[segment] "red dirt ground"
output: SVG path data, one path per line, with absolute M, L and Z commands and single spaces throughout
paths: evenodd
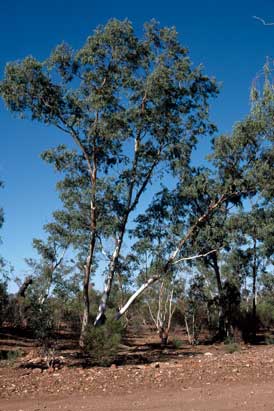
M 216 345 L 191 347 L 185 344 L 179 350 L 171 346 L 163 350 L 154 342 L 146 343 L 146 338 L 124 346 L 120 358 L 122 365 L 113 365 L 109 368 L 95 367 L 84 368 L 69 341 L 63 341 L 62 352 L 58 351 L 59 358 L 62 363 L 61 368 L 53 370 L 46 367 L 43 358 L 39 357 L 31 341 L 25 338 L 21 342 L 21 347 L 28 354 L 12 364 L 2 361 L 0 367 L 0 411 L 52 411 L 63 410 L 72 411 L 85 410 L 96 411 L 103 410 L 107 411 L 168 410 L 176 411 L 225 410 L 274 410 L 274 345 L 241 346 L 240 350 L 231 354 L 226 353 L 224 345 Z M 0 350 L 10 349 L 18 346 L 18 339 L 8 338 L 0 340 Z

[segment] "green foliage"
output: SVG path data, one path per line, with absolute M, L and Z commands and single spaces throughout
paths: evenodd
M 63 206 L 62 210 L 55 212 L 53 222 L 47 225 L 47 230 L 59 243 L 70 244 L 76 253 L 78 267 L 86 267 L 86 283 L 95 271 L 104 250 L 114 238 L 114 249 L 119 244 L 117 256 L 109 264 L 110 284 L 114 274 L 118 272 L 124 238 L 127 227 L 132 220 L 128 217 L 136 208 L 142 195 L 150 183 L 158 181 L 159 171 L 162 177 L 171 173 L 176 174 L 189 164 L 191 153 L 200 135 L 211 134 L 216 130 L 208 119 L 209 99 L 217 94 L 218 90 L 215 80 L 206 76 L 200 67 L 193 68 L 186 49 L 180 43 L 175 28 L 160 27 L 155 20 L 145 24 L 142 37 L 137 37 L 130 21 L 112 19 L 104 26 L 99 26 L 76 53 L 66 44 L 59 45 L 44 63 L 28 56 L 22 61 L 7 64 L 4 78 L 0 85 L 0 94 L 11 112 L 57 127 L 72 138 L 76 149 L 72 150 L 62 144 L 43 153 L 43 159 L 54 166 L 64 177 L 58 184 L 58 190 Z M 108 293 L 104 296 L 102 307 L 106 306 Z M 86 309 L 88 297 L 85 291 Z
M 191 336 L 192 342 L 194 344 L 198 343 L 200 332 L 201 334 L 202 327 L 206 325 L 207 321 L 207 317 L 206 313 L 207 307 L 207 298 L 205 284 L 204 279 L 201 275 L 197 275 L 191 280 L 189 288 L 187 292 L 187 298 L 185 316 L 187 323 L 188 321 L 189 332 Z
M 268 329 L 269 329 L 274 326 L 274 298 L 270 299 L 271 298 L 263 298 L 265 299 L 260 299 L 260 301 L 257 306 L 257 315 L 259 322 L 263 328 Z
M 232 343 L 229 339 L 228 341 L 225 341 L 225 343 L 224 348 L 226 353 L 233 354 L 235 352 L 236 352 L 240 351 L 240 347 L 237 343 L 233 342 Z
M 55 327 L 55 318 L 53 308 L 50 300 L 45 301 L 47 302 L 41 303 L 37 300 L 37 296 L 32 295 L 27 303 L 27 309 L 25 315 L 25 320 L 27 320 L 27 324 L 29 329 L 33 332 L 35 338 L 39 341 L 42 346 L 47 346 L 52 335 L 53 331 Z
M 20 358 L 23 354 L 23 353 L 20 349 L 18 350 L 10 350 L 6 351 L 4 350 L 0 351 L 0 361 L 6 361 L 9 365 L 13 365 L 19 357 Z
M 172 342 L 173 345 L 175 349 L 180 349 L 182 347 L 183 343 L 181 340 L 177 339 L 173 339 Z
M 113 362 L 117 356 L 120 342 L 122 337 L 123 329 L 121 322 L 111 319 L 107 319 L 104 325 L 98 327 L 90 326 L 86 332 L 85 341 L 85 346 L 84 351 L 88 356 L 92 364 L 103 366 L 107 366 L 113 363 Z
M 268 345 L 273 345 L 274 343 L 274 337 L 268 336 L 265 338 L 265 343 Z
M 75 144 L 74 149 L 59 144 L 43 153 L 41 157 L 62 175 L 57 187 L 63 208 L 54 212 L 52 221 L 45 226 L 48 241 L 34 240 L 34 246 L 40 257 L 36 260 L 27 260 L 36 274 L 35 285 L 22 304 L 23 316 L 42 342 L 48 339 L 55 325 L 62 317 L 78 319 L 83 306 L 79 299 L 79 282 L 85 274 L 84 296 L 87 311 L 90 305 L 88 299 L 92 296 L 92 311 L 99 296 L 89 290 L 90 276 L 103 266 L 109 280 L 109 289 L 103 297 L 101 308 L 105 309 L 111 286 L 112 292 L 109 304 L 113 308 L 122 305 L 134 281 L 139 285 L 150 277 L 160 277 L 165 274 L 163 296 L 180 271 L 192 271 L 192 278 L 188 284 L 185 312 L 195 342 L 204 324 L 217 328 L 218 319 L 226 323 L 227 330 L 237 325 L 237 317 L 249 319 L 240 309 L 241 298 L 250 294 L 250 278 L 254 283 L 251 293 L 255 302 L 257 280 L 263 280 L 258 315 L 265 326 L 272 325 L 273 277 L 266 275 L 273 265 L 274 233 L 273 200 L 274 162 L 273 138 L 274 100 L 272 70 L 268 61 L 264 68 L 264 84 L 260 89 L 255 83 L 251 90 L 252 106 L 250 114 L 235 125 L 231 135 L 222 135 L 212 140 L 211 168 L 191 167 L 191 154 L 200 135 L 214 133 L 215 127 L 208 119 L 209 99 L 218 92 L 215 80 L 204 75 L 200 67 L 192 68 L 187 49 L 181 46 L 175 28 L 162 28 L 154 21 L 145 24 L 142 37 L 138 37 L 129 21 L 112 19 L 104 26 L 99 26 L 77 52 L 65 44 L 58 45 L 46 61 L 41 62 L 32 57 L 7 64 L 4 78 L 0 83 L 0 93 L 10 111 L 54 127 L 68 135 Z M 93 362 L 109 362 L 115 355 L 120 336 L 118 325 L 107 321 L 104 327 L 88 330 L 86 346 Z M 141 197 L 150 184 L 160 184 L 161 188 L 145 206 L 145 213 L 137 209 Z M 0 323 L 6 302 L 6 286 L 4 282 L 0 288 Z M 126 258 L 122 256 L 126 234 L 131 236 L 133 246 Z M 155 283 L 147 295 L 154 298 L 160 293 Z M 203 258 L 181 262 L 185 257 L 203 254 Z M 73 261 L 63 261 L 67 249 L 73 254 Z M 244 199 L 252 201 L 248 210 L 243 210 Z M 3 210 L 0 208 L 0 228 L 3 223 Z M 173 250 L 179 261 L 172 261 Z M 140 303 L 142 314 L 145 297 Z

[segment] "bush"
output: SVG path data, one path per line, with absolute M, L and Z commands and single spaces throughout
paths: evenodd
M 272 327 L 274 323 L 274 307 L 273 300 L 268 300 L 264 301 L 261 301 L 257 306 L 257 314 L 259 322 L 263 328 L 268 328 L 268 329 Z
M 177 339 L 173 339 L 173 340 L 172 342 L 175 349 L 180 349 L 182 347 L 183 343 L 182 341 Z
M 274 338 L 270 336 L 267 336 L 265 339 L 265 343 L 268 345 L 273 345 L 274 343 Z
M 90 326 L 86 334 L 85 339 L 85 345 L 84 352 L 88 355 L 90 360 L 92 364 L 102 366 L 107 366 L 112 364 L 116 357 L 118 352 L 119 345 L 121 341 L 123 329 L 121 322 L 111 319 L 107 319 L 105 324 L 98 327 Z
M 1 350 L 0 353 L 0 361 L 4 361 L 10 365 L 14 364 L 18 358 L 20 358 L 23 354 L 23 352 L 19 349 L 17 350 Z
M 240 346 L 236 343 L 235 342 L 232 337 L 227 337 L 224 342 L 225 351 L 231 354 L 240 350 Z

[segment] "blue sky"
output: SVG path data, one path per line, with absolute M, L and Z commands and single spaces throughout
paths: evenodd
M 202 63 L 207 74 L 214 76 L 222 83 L 221 92 L 217 100 L 212 103 L 211 117 L 216 123 L 220 132 L 229 132 L 234 122 L 240 120 L 249 110 L 249 91 L 252 80 L 265 62 L 265 58 L 273 53 L 272 48 L 274 33 L 274 26 L 264 26 L 251 17 L 255 15 L 274 22 L 274 0 L 259 1 L 249 0 L 212 1 L 158 0 L 141 0 L 134 2 L 119 0 L 112 1 L 86 0 L 70 1 L 50 0 L 38 2 L 33 0 L 9 1 L 0 2 L 0 78 L 2 78 L 6 62 L 21 59 L 30 54 L 39 59 L 45 59 L 56 44 L 66 40 L 75 50 L 84 43 L 86 38 L 98 24 L 104 24 L 111 16 L 122 19 L 128 18 L 133 22 L 137 31 L 141 32 L 143 22 L 155 18 L 163 25 L 175 25 L 180 35 L 181 42 L 189 48 L 192 61 L 196 65 Z M 42 151 L 60 142 L 65 142 L 66 137 L 50 128 L 37 123 L 15 119 L 5 108 L 0 100 L 0 178 L 5 182 L 5 189 L 0 191 L 0 205 L 4 207 L 5 215 L 5 223 L 1 232 L 3 243 L 0 247 L 0 253 L 15 267 L 14 276 L 23 276 L 26 269 L 23 258 L 33 256 L 31 244 L 32 238 L 41 236 L 43 224 L 49 221 L 51 212 L 58 207 L 58 199 L 55 190 L 56 176 L 50 167 L 43 163 L 39 156 Z M 210 146 L 209 142 L 204 141 L 195 155 L 196 160 L 207 154 Z

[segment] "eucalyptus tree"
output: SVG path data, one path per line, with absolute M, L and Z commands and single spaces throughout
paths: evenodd
M 260 290 L 258 286 L 261 282 L 261 276 L 268 275 L 273 271 L 273 257 L 274 253 L 273 232 L 273 206 L 266 207 L 264 204 L 253 204 L 250 210 L 242 210 L 242 212 L 236 214 L 231 217 L 231 224 L 234 229 L 234 243 L 231 252 L 225 257 L 223 268 L 224 274 L 228 277 L 232 278 L 234 282 L 238 282 L 238 287 L 243 289 L 243 291 L 246 295 L 246 310 L 251 312 L 250 318 L 252 323 L 252 326 L 249 331 L 255 339 L 257 324 L 257 301 Z M 249 303 L 248 295 L 251 295 L 251 303 Z
M 174 314 L 176 307 L 176 301 L 174 293 L 175 289 L 175 285 L 172 280 L 165 278 L 158 283 L 154 285 L 146 295 L 144 301 L 148 308 L 149 314 L 155 328 L 161 340 L 161 345 L 166 345 L 168 341 L 171 326 L 172 318 Z
M 64 43 L 58 46 L 47 60 L 41 62 L 32 57 L 27 57 L 23 61 L 7 64 L 4 79 L 0 85 L 0 92 L 10 111 L 56 127 L 70 137 L 75 144 L 76 151 L 60 146 L 47 154 L 47 158 L 66 175 L 68 169 L 77 167 L 78 176 L 84 183 L 88 206 L 85 216 L 85 233 L 87 240 L 84 250 L 85 259 L 83 291 L 85 307 L 82 326 L 82 338 L 89 320 L 89 298 L 88 291 L 91 273 L 96 269 L 96 249 L 102 249 L 102 240 L 112 240 L 112 251 L 108 250 L 108 267 L 104 291 L 95 324 L 104 321 L 107 302 L 118 263 L 131 213 L 136 209 L 141 196 L 160 170 L 165 174 L 175 170 L 177 166 L 186 164 L 199 135 L 212 132 L 214 128 L 208 121 L 208 99 L 218 91 L 215 82 L 203 74 L 200 67 L 192 68 L 187 49 L 181 46 L 175 28 L 161 28 L 153 21 L 144 25 L 143 38 L 137 38 L 129 21 L 110 20 L 105 26 L 99 26 L 87 40 L 84 46 L 75 52 Z
M 68 245 L 63 243 L 58 243 L 57 239 L 49 236 L 46 242 L 37 238 L 33 240 L 33 248 L 37 251 L 38 257 L 37 259 L 33 258 L 25 259 L 31 271 L 31 282 L 32 286 L 35 290 L 35 298 L 41 307 L 46 304 L 48 299 L 53 293 L 55 288 L 61 281 L 65 281 L 66 274 L 69 275 L 73 268 L 65 261 L 65 255 L 68 250 Z

